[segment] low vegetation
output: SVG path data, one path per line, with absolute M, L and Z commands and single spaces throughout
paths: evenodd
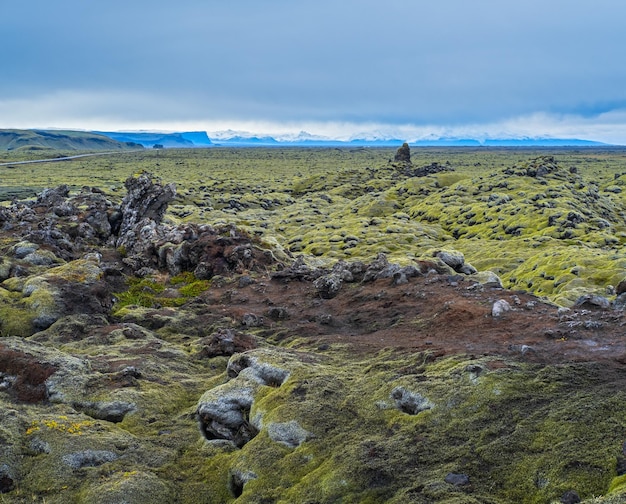
M 122 152 L 52 163 L 17 164 L 30 159 L 59 156 L 59 151 L 0 151 L 0 200 L 3 219 L 0 310 L 0 503 L 174 502 L 187 503 L 438 503 L 457 504 L 562 503 L 613 504 L 624 500 L 626 472 L 623 311 L 596 306 L 574 306 L 579 296 L 599 294 L 613 300 L 626 268 L 626 149 L 417 149 L 397 159 L 395 149 L 214 149 L 163 149 Z M 126 179 L 146 182 L 158 202 L 164 185 L 174 181 L 177 189 L 161 224 L 158 210 L 134 230 L 134 239 L 121 242 L 119 204 L 133 186 Z M 61 184 L 69 187 L 30 206 L 11 202 Z M 141 242 L 144 228 L 161 242 Z M 135 203 L 140 207 L 146 195 L 136 188 Z M 507 310 L 494 315 L 497 302 Z
M 168 212 L 173 222 L 195 221 L 218 225 L 231 224 L 279 244 L 294 254 L 310 254 L 324 261 L 340 259 L 370 259 L 383 251 L 393 260 L 404 262 L 427 255 L 433 249 L 443 246 L 463 252 L 467 261 L 479 270 L 490 270 L 502 277 L 505 287 L 530 291 L 567 307 L 585 292 L 605 294 L 621 280 L 626 263 L 623 245 L 626 240 L 626 151 L 617 148 L 545 150 L 519 149 L 413 149 L 412 164 L 415 169 L 437 163 L 448 170 L 417 178 L 393 163 L 394 149 L 213 149 L 148 151 L 79 159 L 70 162 L 0 167 L 5 199 L 64 183 L 77 190 L 84 185 L 98 186 L 113 197 L 123 195 L 123 179 L 146 169 L 166 181 L 175 181 L 178 189 L 177 199 Z

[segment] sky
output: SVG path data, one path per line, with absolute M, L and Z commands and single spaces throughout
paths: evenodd
M 0 45 L 3 49 L 0 78 L 0 128 L 58 128 L 112 131 L 209 131 L 209 136 L 222 137 L 233 131 L 288 138 L 303 132 L 330 138 L 398 138 L 407 141 L 440 137 L 502 138 L 533 137 L 579 138 L 626 145 L 626 29 L 626 3 L 619 0 L 381 0 L 110 0 L 101 3 L 82 0 L 31 0 L 4 2 L 0 19 Z

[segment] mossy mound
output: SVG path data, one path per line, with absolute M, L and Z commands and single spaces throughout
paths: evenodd
M 366 362 L 351 361 L 349 367 L 337 359 L 339 355 L 307 364 L 303 354 L 290 364 L 290 354 L 261 352 L 248 354 L 248 358 L 290 371 L 286 380 L 280 385 L 261 384 L 237 377 L 219 386 L 201 400 L 201 405 L 218 396 L 253 387 L 248 417 L 259 433 L 237 451 L 210 440 L 212 446 L 204 476 L 213 488 L 222 488 L 222 495 L 213 502 L 310 502 L 512 502 L 541 503 L 559 499 L 565 492 L 574 490 L 584 498 L 606 493 L 615 474 L 616 461 L 621 448 L 625 397 L 620 387 L 625 376 L 619 371 L 609 375 L 600 366 L 587 364 L 538 367 L 485 359 L 471 360 L 455 358 L 429 363 L 428 354 L 402 358 L 388 353 L 371 358 Z M 287 446 L 272 439 L 270 425 L 294 421 L 310 435 L 298 445 Z M 397 388 L 423 397 L 427 406 L 421 409 L 405 408 L 394 393 Z M 444 481 L 447 473 L 467 474 L 472 485 L 456 486 Z

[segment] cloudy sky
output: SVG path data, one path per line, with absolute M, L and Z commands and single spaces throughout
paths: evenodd
M 412 140 L 431 136 L 496 137 L 536 136 L 573 137 L 626 144 L 626 29 L 626 3 L 619 0 L 436 0 L 227 0 L 110 0 L 101 3 L 82 0 L 31 0 L 4 2 L 0 19 L 0 42 L 3 52 L 0 82 L 0 128 L 62 128 L 116 130 L 206 130 L 214 136 L 225 130 L 241 130 L 260 134 L 287 135 L 302 131 L 341 139 L 377 135 Z

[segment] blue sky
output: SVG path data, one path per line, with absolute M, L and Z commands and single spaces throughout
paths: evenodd
M 443 135 L 482 137 L 541 136 L 574 137 L 626 144 L 626 66 L 623 62 L 626 45 L 626 3 L 615 0 L 528 0 L 521 2 L 486 0 L 384 0 L 322 0 L 302 2 L 283 0 L 177 0 L 113 0 L 95 3 L 82 0 L 33 1 L 4 4 L 0 21 L 0 43 L 4 49 L 0 87 L 0 127 L 135 130 L 205 130 L 217 137 L 225 129 L 288 137 L 304 130 L 313 134 L 344 139 L 367 136 L 393 136 L 408 140 Z

